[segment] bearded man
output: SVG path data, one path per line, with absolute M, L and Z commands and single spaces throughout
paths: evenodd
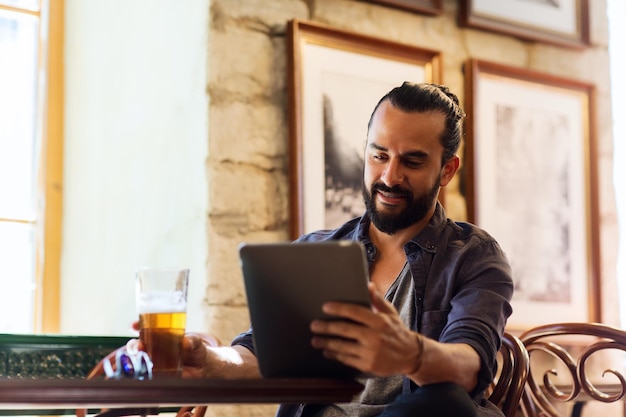
M 332 321 L 316 320 L 311 323 L 312 344 L 328 357 L 360 370 L 369 377 L 361 379 L 365 389 L 350 403 L 318 405 L 282 405 L 276 414 L 282 417 L 385 416 L 446 417 L 503 416 L 501 412 L 483 396 L 494 376 L 496 360 L 506 322 L 512 311 L 510 305 L 513 289 L 510 266 L 498 243 L 486 232 L 471 224 L 449 220 L 438 200 L 439 190 L 451 182 L 459 167 L 458 149 L 461 141 L 464 114 L 455 95 L 442 85 L 406 83 L 384 95 L 371 114 L 364 155 L 363 194 L 367 212 L 336 229 L 313 232 L 299 238 L 298 242 L 343 239 L 360 241 L 365 247 L 369 263 L 372 308 L 331 301 L 324 305 L 325 313 L 348 320 Z M 251 329 L 233 339 L 231 346 L 209 348 L 191 334 L 186 339 L 185 371 L 190 375 L 243 377 L 259 376 Z

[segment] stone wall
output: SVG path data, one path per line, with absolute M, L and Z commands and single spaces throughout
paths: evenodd
M 443 81 L 463 99 L 464 84 L 463 65 L 470 57 L 539 71 L 592 83 L 597 87 L 596 110 L 599 169 L 600 219 L 603 318 L 605 322 L 616 324 L 618 319 L 617 288 L 615 272 L 617 240 L 617 220 L 612 179 L 612 146 L 606 4 L 603 0 L 590 2 L 592 47 L 582 50 L 575 50 L 539 43 L 521 41 L 509 36 L 460 27 L 457 23 L 458 4 L 457 0 L 445 0 L 443 14 L 435 17 L 413 13 L 356 0 L 212 0 L 210 13 L 209 66 L 208 92 L 210 99 L 209 122 L 209 158 L 206 165 L 209 186 L 208 257 L 207 320 L 210 332 L 227 342 L 240 331 L 245 330 L 249 324 L 237 255 L 237 245 L 244 241 L 275 241 L 288 239 L 288 175 L 287 58 L 285 34 L 287 21 L 294 18 L 324 23 L 343 29 L 443 52 Z M 275 406 L 237 408 L 227 407 L 210 408 L 211 415 L 272 416 Z M 465 207 L 456 182 L 450 191 L 456 203 L 446 209 L 451 218 L 465 220 Z

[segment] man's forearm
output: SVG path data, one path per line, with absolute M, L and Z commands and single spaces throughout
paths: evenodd
M 478 380 L 478 373 L 480 369 L 480 358 L 476 351 L 470 346 L 466 344 L 455 344 L 441 343 L 422 336 L 423 342 L 417 345 L 422 345 L 422 351 L 420 360 L 421 364 L 415 373 L 407 376 L 417 384 L 422 385 L 444 382 L 452 382 L 459 385 L 469 392 L 475 388 Z
M 217 358 L 221 366 L 217 369 L 212 370 L 210 376 L 215 377 L 219 377 L 235 379 L 240 378 L 260 378 L 260 375 L 257 358 L 250 350 L 242 346 L 234 345 L 236 346 L 207 347 Z

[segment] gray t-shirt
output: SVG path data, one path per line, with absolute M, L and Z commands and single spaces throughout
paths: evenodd
M 343 403 L 330 405 L 317 412 L 314 417 L 341 417 L 345 416 L 356 417 L 373 417 L 381 414 L 387 404 L 391 403 L 402 391 L 403 376 L 398 374 L 388 377 L 375 377 L 358 379 L 365 386 L 364 390 L 349 403 Z M 413 280 L 407 263 L 385 295 L 386 299 L 392 303 L 399 312 L 402 320 L 408 328 L 415 318 L 415 307 L 413 293 Z

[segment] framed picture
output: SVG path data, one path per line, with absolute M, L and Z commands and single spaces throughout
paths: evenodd
M 431 15 L 437 15 L 441 14 L 443 9 L 442 4 L 442 0 L 362 0 L 369 2 L 413 12 Z
M 549 322 L 587 322 L 600 320 L 597 154 L 593 125 L 593 86 L 586 83 L 531 71 L 477 60 L 469 60 L 466 65 L 466 73 L 469 77 L 466 87 L 467 136 L 465 160 L 466 178 L 465 188 L 468 205 L 468 219 L 494 236 L 507 254 L 512 266 L 515 289 L 510 327 L 521 329 Z
M 421 82 L 441 82 L 441 58 L 439 52 L 354 33 L 311 22 L 293 20 L 288 23 L 289 78 L 288 82 L 290 150 L 290 233 L 293 238 L 313 230 L 334 228 L 351 218 L 362 215 L 365 210 L 362 197 L 363 154 L 366 141 L 368 121 L 375 106 L 381 97 L 404 81 Z
M 521 39 L 545 42 L 567 47 L 582 48 L 590 44 L 589 33 L 589 7 L 588 0 L 461 0 L 459 20 L 461 25 L 512 35 Z

